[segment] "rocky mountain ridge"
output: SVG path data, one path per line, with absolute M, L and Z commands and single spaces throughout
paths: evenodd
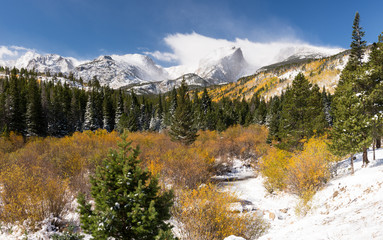
M 202 87 L 214 85 L 219 85 L 236 82 L 240 78 L 250 73 L 254 73 L 255 69 L 247 62 L 241 48 L 233 46 L 229 47 L 219 48 L 209 53 L 199 61 L 197 68 L 193 69 L 188 66 L 181 65 L 167 68 L 157 65 L 151 58 L 146 55 L 138 54 L 114 55 L 104 55 L 90 61 L 80 61 L 74 58 L 61 56 L 56 54 L 48 54 L 44 55 L 40 54 L 35 51 L 27 51 L 18 58 L 9 60 L 0 59 L 0 65 L 8 67 L 24 68 L 42 73 L 46 73 L 55 74 L 60 72 L 68 76 L 71 72 L 75 78 L 81 79 L 86 83 L 97 77 L 101 85 L 108 85 L 113 88 L 133 88 L 142 93 L 161 93 L 169 91 L 175 86 L 179 86 L 184 78 L 189 85 Z M 322 49 L 303 47 L 291 48 L 291 47 L 281 52 L 278 56 L 287 60 L 298 58 L 300 59 L 324 57 L 330 54 Z

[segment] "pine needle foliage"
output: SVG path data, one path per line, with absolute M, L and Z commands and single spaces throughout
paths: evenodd
M 171 232 L 171 226 L 164 222 L 170 218 L 170 208 L 172 205 L 173 192 L 167 191 L 160 193 L 160 189 L 157 178 L 151 176 L 149 172 L 140 168 L 139 152 L 138 147 L 132 150 L 131 142 L 124 140 L 119 143 L 119 151 L 111 150 L 108 156 L 101 165 L 96 169 L 96 173 L 91 179 L 91 193 L 94 203 L 86 202 L 85 195 L 80 194 L 78 198 L 81 225 L 84 231 L 92 235 L 94 239 L 126 239 L 146 240 L 163 239 L 173 239 Z

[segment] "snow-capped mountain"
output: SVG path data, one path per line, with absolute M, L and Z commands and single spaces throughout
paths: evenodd
M 60 56 L 56 54 L 49 54 L 45 55 L 34 55 L 33 58 L 28 61 L 29 62 L 24 61 L 20 62 L 18 61 L 16 65 L 17 67 L 17 64 L 22 65 L 24 65 L 24 68 L 31 69 L 33 69 L 38 72 L 43 72 L 58 73 L 60 72 L 64 73 L 68 73 L 73 71 L 76 65 L 78 65 L 78 61 L 72 58 L 67 58 Z
M 170 91 L 174 88 L 178 88 L 181 84 L 184 79 L 189 88 L 198 87 L 205 87 L 211 85 L 209 82 L 197 75 L 193 73 L 189 73 L 182 76 L 176 79 L 172 80 L 167 80 L 156 82 L 152 82 L 136 86 L 132 87 L 134 88 L 136 92 L 143 94 L 152 93 L 150 94 L 155 94 L 164 93 Z
M 113 88 L 118 88 L 124 86 L 165 80 L 169 78 L 168 73 L 161 67 L 155 64 L 153 60 L 147 56 L 138 54 L 129 54 L 125 55 L 121 55 L 101 56 L 92 61 L 84 63 L 76 67 L 74 71 L 74 77 L 81 78 L 86 81 L 89 81 L 95 77 L 99 80 L 101 84 L 107 84 Z
M 340 52 L 344 51 L 344 49 L 338 48 L 331 48 L 319 47 L 307 45 L 290 45 L 280 49 L 279 53 L 275 56 L 274 61 L 274 63 L 283 62 L 293 60 L 302 59 L 306 59 L 310 58 L 313 59 L 317 59 L 334 55 Z
M 241 49 L 236 47 L 232 47 L 230 48 L 221 48 L 216 50 L 208 55 L 204 58 L 200 60 L 199 66 L 195 73 L 201 77 L 207 80 L 213 84 L 217 84 L 231 82 L 235 81 L 244 74 L 249 65 L 245 60 Z
M 0 65 L 9 67 L 24 68 L 44 73 L 48 72 L 53 73 L 57 73 L 62 72 L 65 76 L 72 72 L 77 79 L 82 78 L 86 83 L 96 77 L 102 85 L 108 85 L 113 88 L 126 87 L 128 88 L 133 87 L 141 92 L 154 93 L 165 92 L 180 84 L 184 75 L 188 84 L 194 86 L 206 86 L 234 82 L 241 77 L 246 75 L 253 74 L 258 67 L 249 64 L 246 59 L 249 59 L 250 55 L 237 46 L 221 47 L 207 53 L 194 67 L 187 65 L 179 65 L 167 68 L 157 65 L 148 55 L 134 54 L 102 56 L 90 61 L 80 61 L 74 58 L 61 56 L 56 54 L 41 54 L 34 50 L 18 47 L 8 47 L 0 46 Z M 289 45 L 278 46 L 279 52 L 273 52 L 274 60 L 262 62 L 265 64 L 270 62 L 274 63 L 294 61 L 298 59 L 319 58 L 335 54 L 343 49 L 325 48 L 306 45 L 297 45 L 291 44 Z

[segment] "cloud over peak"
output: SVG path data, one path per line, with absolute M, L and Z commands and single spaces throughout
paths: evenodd
M 234 47 L 241 48 L 245 59 L 253 69 L 255 69 L 284 60 L 292 55 L 302 53 L 309 55 L 312 53 L 319 53 L 325 56 L 333 55 L 343 50 L 342 48 L 332 47 L 314 46 L 299 40 L 294 39 L 269 42 L 255 42 L 245 38 L 246 39 L 237 38 L 232 41 L 224 39 L 217 39 L 209 37 L 194 32 L 187 34 L 178 33 L 169 35 L 164 38 L 165 44 L 172 50 L 168 52 L 162 52 L 158 51 L 152 52 L 146 52 L 146 54 L 150 55 L 158 60 L 183 65 L 195 69 L 199 66 L 199 61 L 218 48 L 223 48 Z

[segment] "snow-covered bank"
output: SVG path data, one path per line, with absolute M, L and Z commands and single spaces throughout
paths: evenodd
M 367 168 L 362 168 L 362 158 L 361 154 L 356 155 L 355 168 L 355 175 L 350 175 L 350 164 L 348 159 L 343 161 L 338 164 L 337 175 L 320 191 L 315 195 L 311 203 L 312 209 L 303 217 L 295 216 L 295 208 L 299 202 L 299 198 L 287 193 L 279 193 L 270 195 L 262 185 L 263 181 L 262 177 L 248 179 L 230 183 L 226 186 L 229 190 L 237 193 L 241 199 L 251 202 L 254 208 L 269 221 L 271 226 L 267 234 L 261 237 L 260 239 L 342 239 L 383 239 L 383 233 L 383 148 L 376 151 L 376 161 L 372 160 L 372 151 L 369 152 L 369 158 L 371 162 Z

